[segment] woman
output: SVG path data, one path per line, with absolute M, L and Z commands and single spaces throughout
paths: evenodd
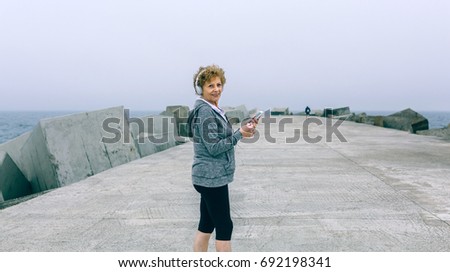
M 223 87 L 226 82 L 223 69 L 215 65 L 201 67 L 194 76 L 194 88 L 199 98 L 196 102 L 194 108 L 189 117 L 188 123 L 192 133 L 194 145 L 194 157 L 192 169 L 192 181 L 195 188 L 201 195 L 200 206 L 200 219 L 197 232 L 194 241 L 194 251 L 207 251 L 211 233 L 216 229 L 216 251 L 231 251 L 231 238 L 233 227 L 233 223 L 230 216 L 230 208 L 228 190 L 228 185 L 233 179 L 235 169 L 234 148 L 238 141 L 244 137 L 253 137 L 256 121 L 249 122 L 238 130 L 234 132 L 223 111 L 219 106 L 219 101 L 223 91 Z

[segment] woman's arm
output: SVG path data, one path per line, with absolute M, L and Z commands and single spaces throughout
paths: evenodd
M 236 131 L 230 135 L 226 135 L 230 132 L 225 131 L 229 128 L 225 125 L 218 125 L 223 121 L 216 118 L 220 118 L 211 108 L 205 107 L 200 109 L 199 110 L 197 116 L 195 134 L 197 134 L 193 137 L 199 137 L 195 140 L 202 142 L 211 156 L 216 156 L 229 150 L 232 149 L 243 136 L 240 130 Z

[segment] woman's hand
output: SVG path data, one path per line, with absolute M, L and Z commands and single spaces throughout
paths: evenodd
M 245 124 L 246 125 L 241 126 L 240 131 L 244 138 L 254 137 L 252 136 L 254 136 L 257 123 L 257 120 L 253 119 L 251 120 Z

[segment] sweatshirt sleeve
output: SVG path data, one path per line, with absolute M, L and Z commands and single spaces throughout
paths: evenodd
M 202 142 L 211 156 L 216 156 L 222 153 L 226 152 L 231 149 L 242 139 L 242 135 L 239 129 L 235 131 L 229 136 L 224 136 L 227 135 L 226 131 L 221 131 L 229 128 L 221 126 L 217 123 L 222 121 L 217 120 L 218 116 L 211 110 L 213 109 L 204 108 L 199 110 L 198 115 L 198 119 L 196 122 L 196 129 L 198 140 Z

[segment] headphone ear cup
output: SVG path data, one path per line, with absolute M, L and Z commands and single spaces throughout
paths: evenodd
M 195 91 L 198 95 L 202 95 L 202 91 L 203 92 L 201 87 L 197 86 L 195 86 Z
M 201 70 L 199 73 L 198 73 L 194 83 L 194 89 L 197 95 L 202 95 L 203 92 L 202 87 L 198 86 L 199 79 L 202 73 L 206 71 L 206 69 Z

